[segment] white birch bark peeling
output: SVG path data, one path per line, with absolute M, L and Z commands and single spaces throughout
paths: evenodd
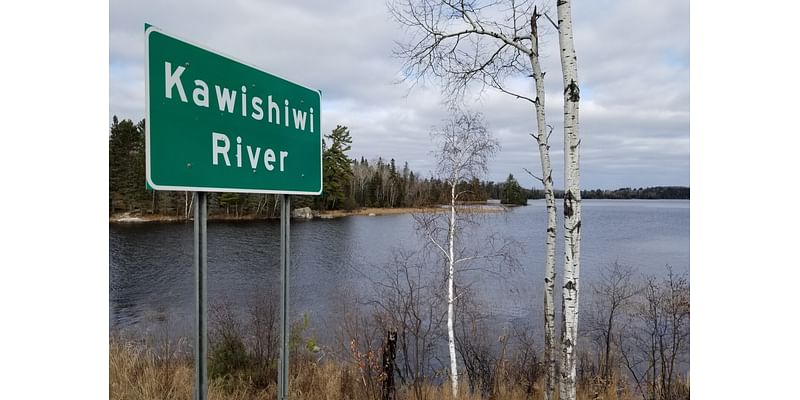
M 544 344 L 544 361 L 546 370 L 544 400 L 555 400 L 556 381 L 556 362 L 557 346 L 555 338 L 555 320 L 554 299 L 556 236 L 556 207 L 552 176 L 552 170 L 549 153 L 549 132 L 546 132 L 544 76 L 539 60 L 538 35 L 537 22 L 539 15 L 536 7 L 531 20 L 531 33 L 532 51 L 529 56 L 535 82 L 536 94 L 535 107 L 537 118 L 537 133 L 536 138 L 539 149 L 542 172 L 542 180 L 546 202 L 547 216 L 545 263 L 544 318 L 544 331 L 545 335 Z
M 560 400 L 576 400 L 576 372 L 575 347 L 577 339 L 579 308 L 580 247 L 581 231 L 581 211 L 579 153 L 580 140 L 579 131 L 579 92 L 576 57 L 573 38 L 570 0 L 557 0 L 557 8 L 559 40 L 564 90 L 564 126 L 565 182 L 564 211 L 565 245 L 562 302 L 562 350 Z

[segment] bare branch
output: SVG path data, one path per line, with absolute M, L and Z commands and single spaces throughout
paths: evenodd
M 530 176 L 539 181 L 543 183 L 544 185 L 544 179 L 541 178 L 535 175 L 526 168 L 524 168 L 522 169 L 530 175 Z
M 557 31 L 558 31 L 559 28 L 557 24 L 551 19 L 547 13 L 542 14 L 547 18 Z
M 449 260 L 449 255 L 445 249 L 441 246 L 431 234 L 428 234 L 427 236 L 431 243 L 435 245 L 443 254 L 445 258 Z
M 388 5 L 393 18 L 406 28 L 408 39 L 398 44 L 394 54 L 405 61 L 403 72 L 406 80 L 412 80 L 413 84 L 431 77 L 438 78 L 449 101 L 454 102 L 465 94 L 467 87 L 477 82 L 481 91 L 487 85 L 498 89 L 517 98 L 532 101 L 529 97 L 511 91 L 502 85 L 504 79 L 511 74 L 521 73 L 526 75 L 529 70 L 525 56 L 530 56 L 533 51 L 526 23 L 522 23 L 533 8 L 532 2 L 512 2 L 509 7 L 498 1 L 479 4 L 473 2 L 457 0 L 395 0 Z
M 487 255 L 473 256 L 460 258 L 454 261 L 455 264 L 457 264 L 469 261 L 485 259 L 490 259 L 498 257 L 503 257 L 506 255 L 504 254 L 490 254 L 492 255 Z
M 536 105 L 536 100 L 530 98 L 526 96 L 506 90 L 497 80 L 495 76 L 489 76 L 491 79 L 493 84 L 491 86 L 501 91 L 502 92 L 520 99 L 526 100 Z

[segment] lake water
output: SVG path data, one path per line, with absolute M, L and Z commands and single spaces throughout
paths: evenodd
M 410 215 L 356 216 L 329 220 L 291 221 L 290 312 L 294 319 L 307 315 L 311 325 L 321 339 L 330 338 L 338 320 L 336 300 L 343 289 L 365 290 L 382 266 L 389 261 L 393 248 L 418 248 L 423 243 L 416 233 L 414 221 Z M 191 336 L 193 319 L 193 223 L 109 224 L 109 321 L 111 329 L 141 333 L 166 333 L 172 336 Z M 597 275 L 598 268 L 616 260 L 633 266 L 642 274 L 663 275 L 667 264 L 680 273 L 689 272 L 689 200 L 583 200 L 581 288 L 585 288 Z M 543 254 L 546 217 L 542 200 L 529 202 L 530 206 L 512 208 L 508 212 L 481 214 L 478 224 L 469 226 L 464 242 L 481 243 L 492 233 L 512 238 L 521 244 L 517 258 L 520 264 L 515 270 L 504 270 L 502 278 L 491 275 L 467 274 L 462 278 L 475 281 L 482 302 L 497 321 L 539 325 L 542 318 Z M 210 302 L 226 302 L 241 312 L 259 296 L 279 299 L 279 221 L 221 222 L 208 222 L 208 296 Z M 563 235 L 560 227 L 558 236 L 557 271 L 563 259 Z M 589 301 L 586 295 L 581 296 L 582 303 Z

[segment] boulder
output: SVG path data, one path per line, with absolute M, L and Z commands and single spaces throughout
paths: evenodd
M 312 210 L 308 207 L 304 207 L 302 208 L 298 208 L 293 210 L 292 213 L 292 217 L 294 218 L 305 219 L 313 219 L 313 214 Z

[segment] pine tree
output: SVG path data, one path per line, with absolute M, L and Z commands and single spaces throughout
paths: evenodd
M 521 205 L 525 205 L 527 202 L 526 196 L 524 194 L 522 188 L 518 182 L 514 177 L 513 174 L 510 174 L 505 182 L 501 198 L 501 203 L 506 204 Z
M 352 180 L 353 174 L 351 161 L 345 153 L 351 149 L 352 140 L 349 131 L 345 126 L 337 125 L 330 135 L 324 136 L 331 140 L 330 147 L 324 148 L 323 159 L 323 177 L 324 181 L 322 197 L 322 208 L 327 209 L 334 209 L 343 205 L 348 197 L 348 189 Z
M 229 215 L 231 206 L 235 207 L 234 208 L 234 212 L 238 217 L 239 204 L 241 201 L 241 196 L 237 193 L 225 192 L 220 194 L 218 200 L 220 207 L 225 208 L 226 215 Z
M 129 119 L 120 121 L 114 115 L 110 129 L 109 144 L 109 188 L 110 212 L 120 210 L 131 211 L 141 207 L 141 199 L 147 197 L 144 186 L 145 182 L 144 173 L 144 120 L 136 125 Z

